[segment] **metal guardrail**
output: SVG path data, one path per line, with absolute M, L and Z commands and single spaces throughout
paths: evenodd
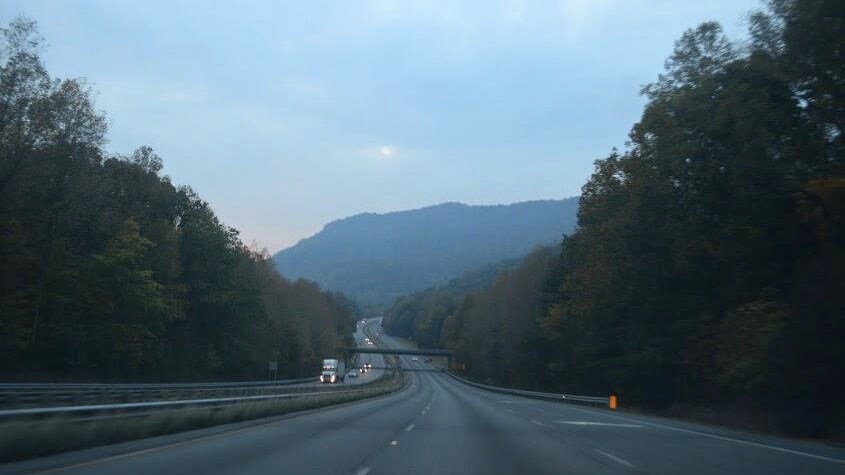
M 167 400 L 148 400 L 133 402 L 98 404 L 84 404 L 40 407 L 18 408 L 0 410 L 0 421 L 16 419 L 45 417 L 52 416 L 77 416 L 100 415 L 112 416 L 135 412 L 135 413 L 175 409 L 226 406 L 249 402 L 329 395 L 335 395 L 359 393 L 370 390 L 370 385 L 382 379 L 377 378 L 369 382 L 359 385 L 354 388 L 329 386 L 319 386 L 319 390 L 301 391 L 302 388 L 288 388 L 288 392 L 256 395 L 245 395 L 229 397 L 202 398 Z M 263 388 L 272 389 L 276 387 L 263 384 L 258 384 Z M 307 378 L 305 382 L 316 381 L 316 378 Z M 387 377 L 387 372 L 381 377 Z
M 552 401 L 600 405 L 608 406 L 610 401 L 610 397 L 589 396 L 569 394 L 539 392 L 535 391 L 521 390 L 488 385 L 474 382 L 458 376 L 444 369 L 443 372 L 455 379 L 472 386 L 494 392 Z
M 215 395 L 243 396 L 265 394 L 279 388 L 318 381 L 316 377 L 272 381 L 225 382 L 207 383 L 156 383 L 152 384 L 54 383 L 0 383 L 0 406 L 22 406 L 38 404 L 90 404 L 94 402 L 128 402 L 134 399 L 143 398 L 147 401 L 154 399 L 184 399 L 188 397 L 197 397 L 201 394 L 208 396 Z
M 0 383 L 0 405 L 5 404 L 7 408 L 0 410 L 0 421 L 14 419 L 56 416 L 120 415 L 125 413 L 190 408 L 227 406 L 241 403 L 314 396 L 360 393 L 369 390 L 369 385 L 389 375 L 386 371 L 381 377 L 352 389 L 328 386 L 309 391 L 305 388 L 290 388 L 295 385 L 317 382 L 317 377 L 272 381 L 193 383 L 114 384 L 94 383 Z M 235 393 L 227 397 L 201 397 L 185 398 L 184 396 L 215 392 Z M 53 406 L 23 407 L 14 407 L 15 402 L 18 406 L 36 403 L 51 402 Z M 111 399 L 107 402 L 96 404 L 90 402 L 97 399 Z M 392 374 L 396 372 L 395 364 L 388 364 Z M 125 401 L 137 397 L 146 398 L 139 401 Z M 247 394 L 257 392 L 264 393 L 275 391 L 270 394 Z M 274 392 L 283 387 L 288 391 Z
M 82 415 L 142 411 L 203 407 L 210 407 L 225 406 L 239 403 L 313 396 L 347 394 L 356 393 L 368 390 L 370 388 L 364 387 L 357 389 L 350 389 L 326 391 L 304 392 L 251 396 L 220 398 L 211 398 L 169 401 L 156 401 L 94 405 L 67 406 L 0 410 L 0 420 L 19 418 L 42 416 L 71 415 Z
M 307 382 L 316 381 L 317 377 L 310 377 L 297 379 L 266 381 L 226 382 L 196 383 L 152 383 L 146 384 L 72 383 L 0 383 L 0 393 L 9 391 L 22 390 L 94 390 L 98 389 L 117 390 L 121 389 L 132 390 L 188 389 L 205 389 L 239 387 L 254 387 L 295 384 Z

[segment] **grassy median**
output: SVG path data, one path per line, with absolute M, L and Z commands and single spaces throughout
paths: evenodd
M 198 408 L 171 410 L 152 413 L 128 414 L 83 418 L 60 417 L 9 422 L 0 424 L 0 461 L 7 462 L 73 450 L 236 422 L 280 415 L 374 397 L 396 391 L 405 385 L 405 377 L 401 371 L 395 371 L 371 383 L 349 388 L 362 390 L 354 393 L 336 393 L 329 391 L 319 394 L 280 400 L 245 403 L 214 408 Z

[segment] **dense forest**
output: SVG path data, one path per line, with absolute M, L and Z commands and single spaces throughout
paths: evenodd
M 845 431 L 845 415 L 841 402 L 845 340 L 845 172 L 845 119 L 845 2 L 829 0 L 774 0 L 749 16 L 749 41 L 731 42 L 717 23 L 707 22 L 682 34 L 657 81 L 642 88 L 648 102 L 626 148 L 597 161 L 594 173 L 582 190 L 577 231 L 565 238 L 558 253 L 532 255 L 519 269 L 503 274 L 489 289 L 469 294 L 444 314 L 438 344 L 454 350 L 473 378 L 506 385 L 578 393 L 606 394 L 615 390 L 627 404 L 656 408 L 684 405 L 708 405 L 747 411 L 796 433 L 815 435 Z
M 95 109 L 90 89 L 83 80 L 51 78 L 39 56 L 41 41 L 35 22 L 20 17 L 3 28 L 0 42 L 0 283 L 0 359 L 4 360 L 0 374 L 4 379 L 97 380 L 216 380 L 266 377 L 268 361 L 277 360 L 281 377 L 314 374 L 320 359 L 341 344 L 349 344 L 354 326 L 353 306 L 342 296 L 324 292 L 311 282 L 286 280 L 277 274 L 269 254 L 248 249 L 239 239 L 237 231 L 221 223 L 207 203 L 188 187 L 175 186 L 167 176 L 161 176 L 162 160 L 146 146 L 125 157 L 105 152 L 107 118 Z
M 399 296 L 423 290 L 482 266 L 492 264 L 504 259 L 521 257 L 537 245 L 557 243 L 563 234 L 574 231 L 578 206 L 578 198 L 548 200 L 489 206 L 448 203 L 412 210 L 381 214 L 365 213 L 328 223 L 319 233 L 274 255 L 280 273 L 287 277 L 313 280 L 328 289 L 343 292 L 374 312 L 381 311 Z
M 439 345 L 443 321 L 456 310 L 464 296 L 469 293 L 480 291 L 491 285 L 499 275 L 515 268 L 521 263 L 522 259 L 507 259 L 496 263 L 484 266 L 466 273 L 443 284 L 434 286 L 419 292 L 400 297 L 384 313 L 383 328 L 392 335 L 408 338 L 413 338 L 420 347 L 431 348 Z

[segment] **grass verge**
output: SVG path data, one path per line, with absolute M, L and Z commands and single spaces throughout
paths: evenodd
M 0 462 L 15 461 L 67 451 L 190 430 L 247 420 L 280 415 L 374 397 L 396 391 L 405 385 L 405 377 L 399 370 L 372 383 L 361 387 L 362 392 L 339 394 L 334 394 L 330 391 L 317 395 L 212 408 L 200 408 L 173 410 L 149 413 L 113 415 L 106 417 L 80 419 L 76 418 L 58 417 L 46 419 L 13 421 L 0 424 Z

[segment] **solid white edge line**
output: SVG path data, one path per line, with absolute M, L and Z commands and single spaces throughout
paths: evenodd
M 610 414 L 602 414 L 605 416 L 621 420 L 638 423 L 651 426 L 715 439 L 776 451 L 817 459 L 840 464 L 845 464 L 845 460 L 790 449 L 724 436 L 670 426 L 662 424 L 638 420 Z M 580 412 L 595 415 L 595 413 L 570 407 L 569 409 L 575 409 Z
M 633 468 L 633 464 L 621 458 L 609 453 L 603 451 L 598 449 L 595 449 L 596 452 L 612 460 L 629 468 Z
M 591 426 L 610 427 L 633 428 L 642 428 L 642 425 L 636 424 L 607 423 L 587 421 L 576 421 L 556 420 L 555 423 L 562 424 L 581 426 Z

